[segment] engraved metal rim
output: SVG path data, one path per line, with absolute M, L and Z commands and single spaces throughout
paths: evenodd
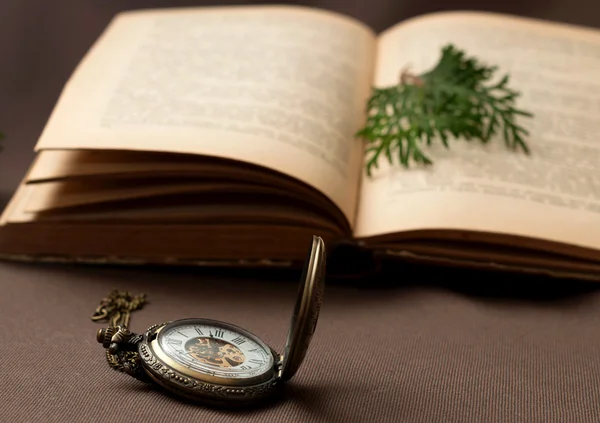
M 279 379 L 274 371 L 270 379 L 263 383 L 250 386 L 228 386 L 197 380 L 170 368 L 155 356 L 149 344 L 145 340 L 140 343 L 139 352 L 142 364 L 151 379 L 166 390 L 194 401 L 218 403 L 247 403 L 262 400 L 274 394 L 279 384 Z
M 324 286 L 325 258 L 325 247 L 323 239 L 314 235 L 309 253 L 309 257 L 306 259 L 299 287 L 298 296 L 292 316 L 283 358 L 281 378 L 287 381 L 296 374 L 304 358 L 315 329 L 320 309 L 320 300 Z
M 197 318 L 187 318 L 170 322 L 156 329 L 157 335 L 155 339 L 147 343 L 149 347 L 161 362 L 165 365 L 192 379 L 203 382 L 229 386 L 248 386 L 258 384 L 270 379 L 273 373 L 277 373 L 277 354 L 256 335 L 238 326 L 228 323 L 211 319 Z M 220 327 L 234 331 L 251 339 L 269 353 L 273 364 L 267 368 L 264 372 L 251 378 L 238 379 L 215 375 L 210 375 L 190 369 L 167 356 L 160 346 L 159 341 L 170 328 L 186 324 L 203 324 Z

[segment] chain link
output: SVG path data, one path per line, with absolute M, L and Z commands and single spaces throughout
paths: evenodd
M 116 327 L 120 326 L 126 328 L 129 326 L 131 312 L 135 311 L 142 308 L 146 302 L 146 294 L 135 296 L 126 291 L 113 290 L 107 297 L 103 298 L 100 304 L 96 309 L 92 317 L 93 321 L 108 321 L 112 327 Z
M 123 332 L 129 333 L 128 327 L 130 322 L 130 316 L 131 312 L 141 309 L 146 302 L 146 294 L 135 296 L 126 291 L 113 290 L 108 296 L 102 299 L 91 318 L 93 321 L 98 322 L 102 321 L 109 322 L 111 331 L 108 333 L 113 333 L 118 335 Z M 141 377 L 138 371 L 139 363 L 139 358 L 137 352 L 129 351 L 121 351 L 116 354 L 111 354 L 107 348 L 106 353 L 106 359 L 110 367 L 118 371 L 126 371 L 126 365 L 134 377 Z

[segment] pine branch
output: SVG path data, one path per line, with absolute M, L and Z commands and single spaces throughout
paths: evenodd
M 531 113 L 517 109 L 514 105 L 519 93 L 507 87 L 510 76 L 506 75 L 497 83 L 490 86 L 482 85 L 491 78 L 498 67 L 481 65 L 475 58 L 467 58 L 464 53 L 450 44 L 443 48 L 441 58 L 433 69 L 420 75 L 413 75 L 406 71 L 402 72 L 399 85 L 383 88 L 373 88 L 371 96 L 367 103 L 367 123 L 356 135 L 368 141 L 367 150 L 367 174 L 371 175 L 373 167 L 377 168 L 379 160 L 384 156 L 392 165 L 395 157 L 406 168 L 412 160 L 417 164 L 431 165 L 432 161 L 422 150 L 423 144 L 430 146 L 436 136 L 447 149 L 450 137 L 463 138 L 468 141 L 474 139 L 486 143 L 501 130 L 506 146 L 512 150 L 520 149 L 529 155 L 529 150 L 523 138 L 528 135 L 528 131 L 514 122 L 517 116 L 533 117 Z

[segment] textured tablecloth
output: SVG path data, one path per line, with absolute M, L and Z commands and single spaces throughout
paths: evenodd
M 94 339 L 99 325 L 89 319 L 100 299 L 114 288 L 148 293 L 149 305 L 132 316 L 132 329 L 137 331 L 166 320 L 196 316 L 223 320 L 248 328 L 278 350 L 282 350 L 300 276 L 292 272 L 265 275 L 179 269 L 137 269 L 0 263 L 0 422 L 146 422 L 175 421 L 212 422 L 561 422 L 600 421 L 600 295 L 596 285 L 455 271 L 388 274 L 380 280 L 365 280 L 360 287 L 329 282 L 317 330 L 304 364 L 288 386 L 282 403 L 250 412 L 227 413 L 181 403 L 107 367 L 101 346 Z M 64 84 L 78 61 L 118 9 L 175 5 L 226 4 L 222 2 L 80 0 L 76 1 L 14 0 L 0 2 L 0 128 L 11 135 L 0 157 L 0 205 L 9 198 L 33 157 L 32 148 Z M 320 6 L 357 16 L 378 31 L 415 14 L 441 9 L 462 8 L 494 10 L 600 27 L 600 4 L 594 0 L 507 2 L 445 1 L 333 1 L 296 2 Z

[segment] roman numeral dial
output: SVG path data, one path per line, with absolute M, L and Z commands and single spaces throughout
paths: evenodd
M 209 335 L 212 337 L 223 338 L 225 333 L 224 332 L 223 330 L 219 329 L 214 329 L 213 331 L 209 331 Z
M 234 327 L 230 327 L 226 324 L 218 325 L 205 323 L 200 319 L 188 319 L 179 324 L 175 322 L 167 326 L 159 332 L 158 341 L 159 346 L 169 358 L 179 364 L 196 372 L 232 379 L 252 378 L 273 370 L 274 358 L 269 348 L 251 334 L 247 334 Z
M 245 343 L 246 341 L 247 340 L 242 337 L 237 337 L 233 339 L 232 338 L 232 342 L 236 344 L 236 345 L 240 345 Z

